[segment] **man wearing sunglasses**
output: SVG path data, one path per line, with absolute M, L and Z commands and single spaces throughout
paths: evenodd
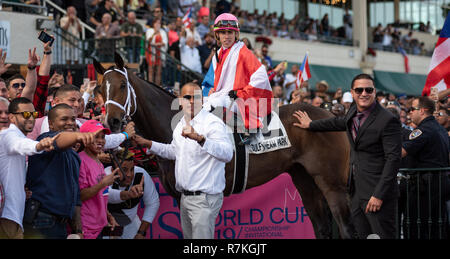
M 25 137 L 33 128 L 35 120 L 37 116 L 31 101 L 24 97 L 20 97 L 12 100 L 8 108 L 10 124 L 9 128 L 0 132 L 0 182 L 3 182 L 5 197 L 5 205 L 0 220 L 0 238 L 10 238 L 19 239 L 23 238 L 23 228 L 22 223 L 23 219 L 26 193 L 24 189 L 26 173 L 26 156 L 37 154 L 45 151 L 49 151 L 53 149 L 53 138 L 45 138 L 38 142 Z
M 298 111 L 293 114 L 299 121 L 294 126 L 315 131 L 346 131 L 350 144 L 350 173 L 348 181 L 349 192 L 351 199 L 351 213 L 354 225 L 359 237 L 364 238 L 371 234 L 376 234 L 384 239 L 395 239 L 397 234 L 396 220 L 399 191 L 396 178 L 401 159 L 401 125 L 398 119 L 391 113 L 382 107 L 376 100 L 376 92 L 373 78 L 366 74 L 360 74 L 353 79 L 351 87 L 352 96 L 355 102 L 351 106 L 347 114 L 343 117 L 336 117 L 312 121 L 305 112 Z
M 215 222 L 223 202 L 223 191 L 225 187 L 225 164 L 233 158 L 233 147 L 225 125 L 223 121 L 208 111 L 202 108 L 202 91 L 199 85 L 192 83 L 187 83 L 181 88 L 180 101 L 184 115 L 173 130 L 173 140 L 169 145 L 148 140 L 136 135 L 135 139 L 137 143 L 150 149 L 150 152 L 170 160 L 175 160 L 176 190 L 182 193 L 180 207 L 181 225 L 185 239 L 214 239 Z

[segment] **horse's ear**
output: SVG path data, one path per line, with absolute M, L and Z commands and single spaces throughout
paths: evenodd
M 102 75 L 105 73 L 105 69 L 94 57 L 93 59 L 93 63 L 94 67 L 97 72 L 98 73 Z
M 120 69 L 123 69 L 124 67 L 124 62 L 121 56 L 116 51 L 114 54 L 114 58 L 116 66 Z

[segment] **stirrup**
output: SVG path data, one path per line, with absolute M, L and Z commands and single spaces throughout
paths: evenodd
M 238 134 L 241 140 L 238 145 L 245 145 L 250 143 L 252 137 L 256 135 L 256 133 L 250 133 L 246 131 L 244 133 L 240 133 Z

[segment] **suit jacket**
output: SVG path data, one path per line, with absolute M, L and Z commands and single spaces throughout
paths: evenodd
M 310 130 L 317 131 L 346 131 L 351 147 L 349 185 L 354 187 L 354 195 L 358 195 L 359 198 L 368 200 L 372 196 L 382 200 L 399 197 L 399 191 L 396 177 L 401 160 L 401 122 L 385 109 L 377 102 L 374 108 L 366 120 L 361 126 L 354 141 L 351 132 L 352 128 L 352 120 L 357 111 L 355 103 L 350 107 L 348 113 L 343 117 L 337 117 L 312 121 L 310 125 Z

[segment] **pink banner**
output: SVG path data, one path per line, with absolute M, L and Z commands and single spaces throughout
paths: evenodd
M 300 195 L 293 184 L 289 175 L 285 173 L 265 184 L 248 190 L 241 194 L 232 195 L 224 199 L 223 206 L 217 218 L 216 222 L 215 239 L 311 239 L 315 237 L 311 222 L 303 205 Z M 182 232 L 180 224 L 179 211 L 176 201 L 166 193 L 158 178 L 152 178 L 160 195 L 160 208 L 148 232 L 149 237 L 159 239 L 182 238 Z M 142 215 L 141 207 L 138 215 Z

